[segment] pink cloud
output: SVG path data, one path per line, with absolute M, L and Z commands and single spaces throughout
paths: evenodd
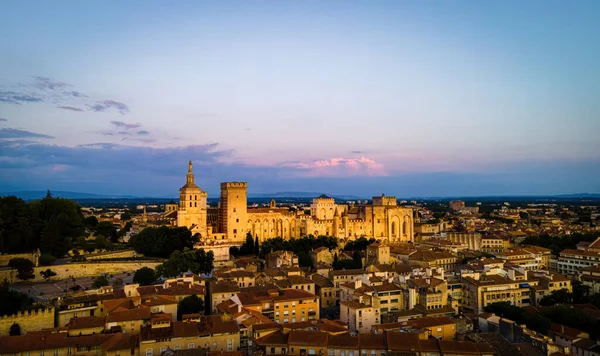
M 51 169 L 52 172 L 61 172 L 66 170 L 70 167 L 68 165 L 64 164 L 54 164 Z
M 326 159 L 317 160 L 309 162 L 289 162 L 281 164 L 280 166 L 296 168 L 302 171 L 304 175 L 311 176 L 386 176 L 387 172 L 384 165 L 372 159 L 363 156 L 357 159 L 337 157 Z

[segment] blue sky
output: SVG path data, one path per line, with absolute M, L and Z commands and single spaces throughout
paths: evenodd
M 248 180 L 250 192 L 317 191 L 335 194 L 421 196 L 600 192 L 600 3 L 596 1 L 190 1 L 37 1 L 0 1 L 0 191 L 51 189 L 111 194 L 174 196 L 184 182 L 188 159 L 194 162 L 198 184 L 215 197 L 221 180 Z

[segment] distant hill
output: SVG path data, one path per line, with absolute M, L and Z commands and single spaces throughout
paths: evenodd
M 76 192 L 64 191 L 51 191 L 51 194 L 55 197 L 59 197 L 69 199 L 127 199 L 136 198 L 135 196 L 123 195 L 103 195 L 97 194 Z M 34 200 L 41 199 L 45 197 L 48 191 L 16 191 L 14 192 L 4 192 L 0 193 L 0 196 L 16 196 L 25 200 Z

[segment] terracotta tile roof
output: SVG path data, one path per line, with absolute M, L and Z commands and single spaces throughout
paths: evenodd
M 471 355 L 479 355 L 480 353 L 478 346 L 478 344 L 472 342 L 462 341 L 446 341 L 440 340 L 439 342 L 440 348 L 444 354 L 448 354 Z
M 255 343 L 260 346 L 283 346 L 287 347 L 288 343 L 288 338 L 290 334 L 284 334 L 280 331 L 276 331 L 260 338 L 255 340 Z
M 0 337 L 0 354 L 12 354 L 30 351 L 34 351 L 54 349 L 58 349 L 67 347 L 90 346 L 99 346 L 107 340 L 112 337 L 112 334 L 99 334 L 83 336 L 68 337 L 66 333 L 45 334 L 31 333 L 21 336 L 10 336 Z
M 332 271 L 332 275 L 336 276 L 347 275 L 359 275 L 366 274 L 366 272 L 364 270 L 360 269 L 349 269 L 347 270 L 336 270 Z
M 334 285 L 332 281 L 330 279 L 318 274 L 313 274 L 311 277 L 312 281 L 318 286 L 322 288 L 332 288 Z
M 237 284 L 237 283 L 229 281 L 223 281 L 217 282 L 213 281 L 211 282 L 210 283 L 210 293 L 212 294 L 227 293 L 235 293 L 240 292 L 240 288 Z
M 252 329 L 256 332 L 257 331 L 272 330 L 281 329 L 283 325 L 273 322 L 270 323 L 260 323 L 252 325 Z
M 151 297 L 146 297 L 142 298 L 141 303 L 142 305 L 149 306 L 153 306 L 166 305 L 177 304 L 177 300 L 172 296 L 164 295 L 155 295 Z
M 359 337 L 350 335 L 346 333 L 347 334 L 331 335 L 329 337 L 328 344 L 328 348 L 345 349 L 359 350 Z
M 129 321 L 150 319 L 152 315 L 150 307 L 140 307 L 138 308 L 131 309 L 120 311 L 114 311 L 110 313 L 106 316 L 106 323 Z
M 387 349 L 386 336 L 385 334 L 362 333 L 358 335 L 360 348 L 370 349 L 385 350 Z
M 296 345 L 315 346 L 326 347 L 328 342 L 329 334 L 325 332 L 317 331 L 292 330 L 289 333 L 288 343 L 291 345 Z
M 68 324 L 66 325 L 69 330 L 82 329 L 91 328 L 104 327 L 105 323 L 105 318 L 96 316 L 91 316 L 87 317 L 75 317 L 70 319 Z
M 101 348 L 105 351 L 130 350 L 138 347 L 139 336 L 135 334 L 129 334 L 117 333 L 112 337 L 101 344 Z
M 389 352 L 390 351 L 412 351 L 419 350 L 420 347 L 419 342 L 419 335 L 416 333 L 411 333 L 391 331 L 387 331 L 385 334 L 386 339 Z

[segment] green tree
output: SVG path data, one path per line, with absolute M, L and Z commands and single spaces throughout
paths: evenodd
M 251 233 L 249 231 L 246 235 L 246 239 L 244 243 L 241 246 L 239 251 L 241 255 L 250 255 L 254 253 L 254 238 L 253 238 Z
M 115 225 L 110 221 L 102 221 L 98 223 L 96 230 L 97 234 L 107 239 L 111 239 L 115 236 L 117 235 L 117 229 Z
M 108 247 L 109 243 L 106 237 L 102 235 L 95 237 L 94 243 L 97 249 L 105 249 Z
M 29 205 L 22 199 L 12 196 L 0 197 L 0 250 L 4 253 L 13 253 L 30 252 L 39 246 L 39 240 L 34 233 L 31 223 L 31 211 Z
M 44 266 L 48 266 L 53 265 L 56 260 L 56 257 L 50 254 L 46 253 L 45 254 L 41 254 L 38 261 L 40 265 Z
M 180 322 L 183 315 L 188 314 L 204 314 L 204 301 L 196 295 L 191 295 L 184 298 L 179 302 L 177 313 L 177 317 Z
M 258 237 L 258 235 L 256 235 L 254 243 L 254 253 L 257 257 L 258 256 L 260 251 L 260 247 Z
M 557 290 L 551 292 L 551 294 L 541 299 L 540 305 L 545 306 L 550 306 L 558 304 L 573 304 L 573 294 L 566 289 L 561 289 Z
M 96 229 L 99 223 L 99 222 L 96 216 L 90 215 L 91 216 L 87 216 L 84 220 L 84 225 L 89 228 L 94 229 Z
M 33 304 L 33 299 L 24 294 L 10 289 L 8 281 L 4 279 L 4 281 L 0 283 L 0 301 L 2 301 L 0 304 L 0 316 L 5 315 L 11 315 L 31 308 Z
M 356 269 L 361 269 L 363 268 L 361 255 L 360 255 L 359 251 L 354 251 L 353 258 L 354 265 Z
M 141 286 L 150 285 L 154 283 L 156 281 L 157 277 L 154 270 L 151 268 L 147 267 L 143 267 L 139 269 L 134 273 L 133 282 L 138 284 Z
M 103 275 L 94 279 L 93 283 L 93 287 L 95 288 L 99 288 L 104 286 L 108 286 L 109 284 L 109 280 L 107 276 Z
M 129 213 L 127 212 L 121 214 L 121 220 L 125 221 L 130 220 L 131 220 L 131 217 Z
M 28 259 L 24 258 L 14 258 L 9 261 L 9 267 L 17 269 L 17 277 L 22 280 L 26 280 L 35 278 L 34 271 L 34 266 L 32 262 Z
M 46 280 L 52 277 L 57 275 L 56 272 L 52 271 L 51 269 L 47 269 L 47 270 L 41 272 L 40 275 Z
M 9 335 L 12 336 L 20 336 L 21 334 L 21 329 L 19 324 L 15 323 L 13 323 L 10 328 Z
M 359 237 L 358 239 L 347 242 L 345 246 L 344 245 L 344 250 L 349 251 L 359 251 L 366 250 L 367 246 L 377 241 L 373 238 L 367 239 L 364 237 Z
M 184 227 L 180 227 L 174 228 L 166 226 L 160 227 L 148 227 L 132 237 L 128 243 L 138 252 L 150 257 L 155 257 L 168 258 L 173 252 L 177 250 L 181 251 L 185 248 L 192 249 L 194 244 L 198 242 L 199 235 L 192 235 L 191 231 Z
M 168 260 L 164 262 L 156 268 L 156 275 L 171 278 L 180 276 L 181 274 L 189 271 L 196 274 L 207 274 L 213 271 L 214 256 L 212 251 L 198 250 L 191 250 L 186 248 L 182 251 L 174 251 L 171 255 Z

